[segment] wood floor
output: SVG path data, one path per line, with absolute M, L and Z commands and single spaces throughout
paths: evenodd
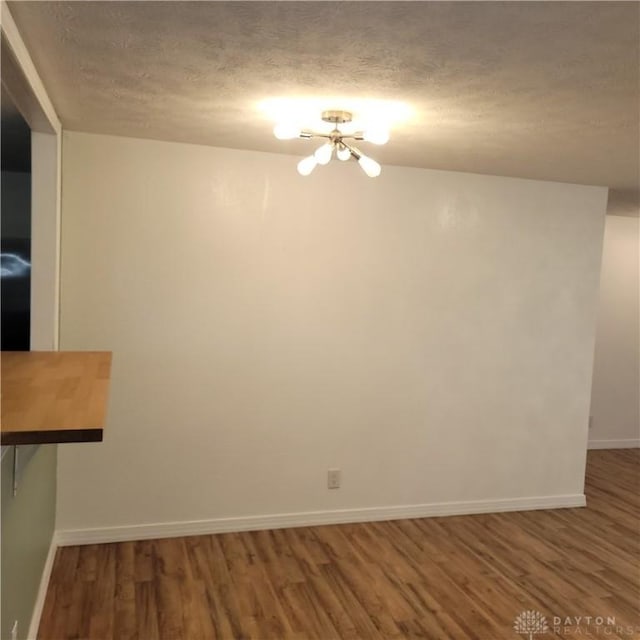
M 640 450 L 590 451 L 587 474 L 587 508 L 423 519 L 216 535 L 64 548 L 58 550 L 38 636 L 42 640 L 90 639 L 95 640 L 201 640 L 253 638 L 259 639 L 408 638 L 486 640 L 559 637 L 640 638 Z M 514 628 L 514 619 L 525 610 L 538 611 L 546 617 L 547 633 L 518 633 Z M 554 615 L 563 619 L 554 626 Z M 582 615 L 581 621 L 565 619 Z

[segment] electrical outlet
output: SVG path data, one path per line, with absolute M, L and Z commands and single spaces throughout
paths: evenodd
M 340 488 L 341 480 L 341 470 L 336 468 L 328 469 L 328 489 L 336 489 Z
M 18 620 L 15 620 L 11 630 L 11 640 L 18 640 Z

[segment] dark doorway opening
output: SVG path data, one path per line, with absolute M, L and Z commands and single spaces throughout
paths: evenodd
M 31 129 L 20 113 L 3 85 L 0 97 L 1 111 L 1 137 L 0 141 L 1 173 L 0 266 L 0 313 L 1 317 L 0 338 L 2 350 L 30 350 L 31 274 Z

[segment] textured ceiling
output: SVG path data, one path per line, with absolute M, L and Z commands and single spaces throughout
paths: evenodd
M 411 107 L 411 117 L 393 127 L 391 141 L 384 147 L 363 149 L 383 163 L 610 186 L 610 212 L 637 214 L 639 178 L 639 92 L 640 4 L 631 2 L 79 2 L 10 2 L 10 8 L 66 129 L 305 155 L 311 150 L 309 141 L 277 141 L 270 132 L 273 124 L 257 106 L 265 99 L 287 97 L 399 100 Z

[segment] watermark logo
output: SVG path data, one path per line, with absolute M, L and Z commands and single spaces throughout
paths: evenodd
M 540 612 L 536 610 L 525 610 L 515 618 L 513 627 L 516 633 L 526 636 L 528 640 L 536 640 L 534 636 L 550 633 L 555 635 L 572 636 L 605 637 L 614 634 L 618 637 L 625 636 L 635 636 L 640 633 L 640 626 L 619 623 L 614 616 L 589 615 L 565 616 L 550 615 L 546 617 Z
M 529 640 L 534 640 L 534 635 L 547 633 L 549 630 L 545 616 L 538 611 L 532 610 L 525 610 L 517 616 L 514 622 L 514 628 L 517 633 L 527 635 Z

